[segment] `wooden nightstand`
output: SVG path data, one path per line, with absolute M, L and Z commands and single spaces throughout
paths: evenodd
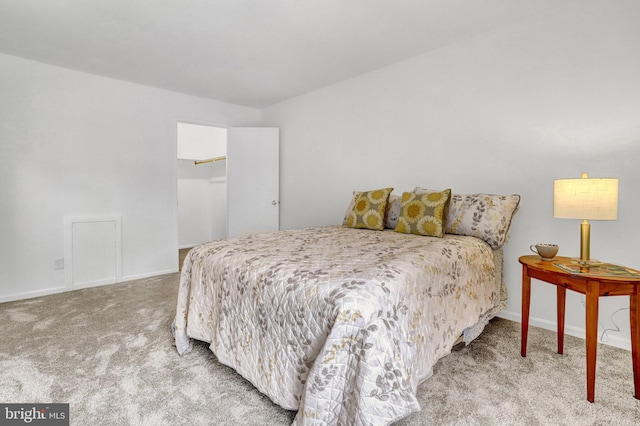
M 519 262 L 523 265 L 522 280 L 522 321 L 521 356 L 526 357 L 530 302 L 531 277 L 557 286 L 557 314 L 558 354 L 563 353 L 566 288 L 586 295 L 586 359 L 587 381 L 587 398 L 588 402 L 594 402 L 594 395 L 596 368 L 596 358 L 599 296 L 630 296 L 630 320 L 632 355 L 634 382 L 634 397 L 640 400 L 640 272 L 629 269 L 631 275 L 621 276 L 590 273 L 583 271 L 570 272 L 554 265 L 556 263 L 564 265 L 571 265 L 571 259 L 567 257 L 556 257 L 550 261 L 543 261 L 539 256 L 533 255 L 519 257 Z

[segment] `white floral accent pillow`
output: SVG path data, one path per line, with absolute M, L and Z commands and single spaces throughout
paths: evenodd
M 445 232 L 451 234 L 473 236 L 481 239 L 488 243 L 493 249 L 501 248 L 508 240 L 510 227 L 513 217 L 519 208 L 520 195 L 516 194 L 510 195 L 481 194 L 452 194 L 445 225 Z M 417 194 L 432 191 L 417 186 L 414 191 Z

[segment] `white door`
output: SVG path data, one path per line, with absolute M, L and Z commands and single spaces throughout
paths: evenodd
M 279 231 L 279 128 L 237 128 L 228 128 L 227 151 L 227 195 L 228 217 L 228 236 L 232 237 L 253 232 L 272 231 Z

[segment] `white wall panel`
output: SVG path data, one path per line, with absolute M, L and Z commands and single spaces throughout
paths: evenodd
M 65 217 L 65 283 L 68 290 L 115 283 L 122 280 L 122 249 L 121 236 L 122 232 L 121 215 L 111 216 L 71 217 Z

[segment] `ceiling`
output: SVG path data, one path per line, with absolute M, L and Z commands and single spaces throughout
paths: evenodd
M 412 57 L 467 38 L 549 11 L 562 2 L 555 0 L 45 0 L 0 0 L 0 52 L 62 67 L 251 107 L 263 107 Z

